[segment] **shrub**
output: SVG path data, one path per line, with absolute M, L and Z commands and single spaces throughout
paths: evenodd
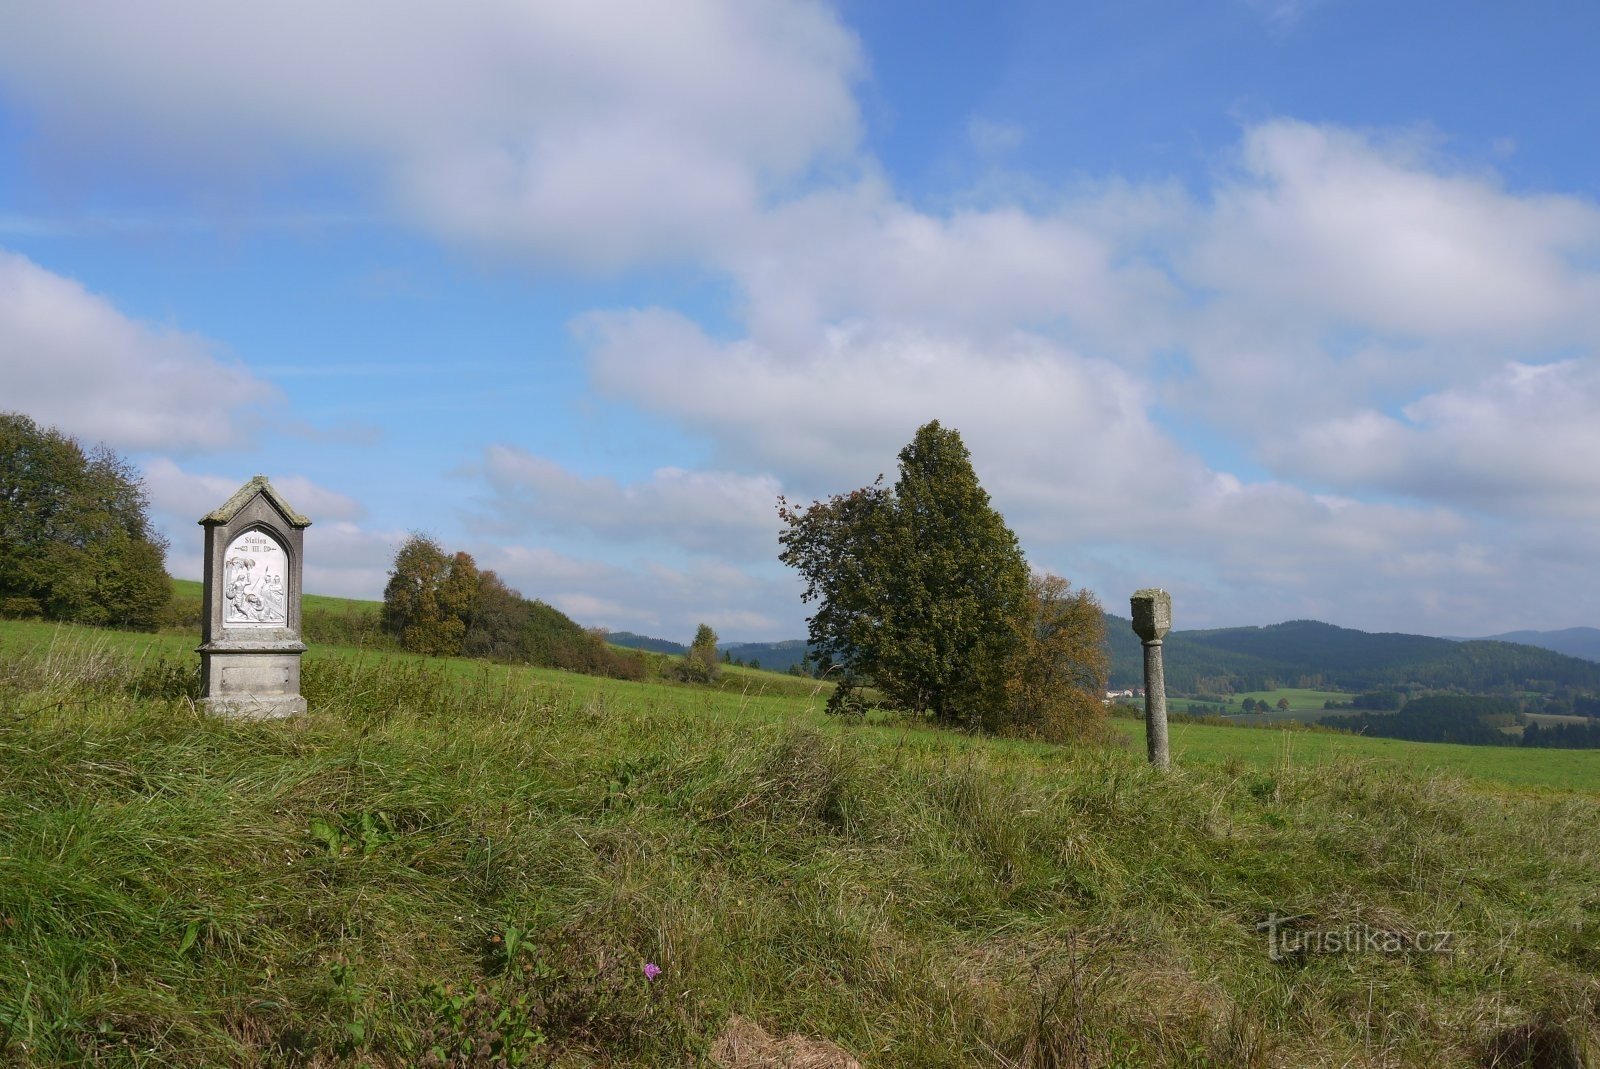
M 675 673 L 681 681 L 696 683 L 710 683 L 718 678 L 721 666 L 718 661 L 716 648 L 718 637 L 710 626 L 701 622 L 690 648 L 676 668 Z

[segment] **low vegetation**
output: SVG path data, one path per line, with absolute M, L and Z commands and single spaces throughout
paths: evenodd
M 770 675 L 793 694 L 603 679 L 449 659 L 317 647 L 304 665 L 311 715 L 291 724 L 223 724 L 195 715 L 195 665 L 180 636 L 144 638 L 12 622 L 0 631 L 0 1060 L 32 1065 L 734 1065 L 732 1035 L 795 1034 L 878 1067 L 1522 1065 L 1538 1048 L 1593 1052 L 1600 1009 L 1600 755 L 1432 746 L 1351 737 L 1174 725 L 1175 771 L 1155 775 L 1132 747 L 991 740 L 878 717 L 856 727 L 823 715 L 817 684 Z M 1538 756 L 1570 761 L 1567 789 L 1506 787 L 1491 760 Z M 1337 954 L 1313 934 L 1375 932 L 1373 948 Z M 1460 752 L 1484 764 L 1427 772 L 1423 755 Z M 1274 961 L 1262 925 L 1277 918 L 1292 950 Z M 1422 933 L 1454 932 L 1448 953 L 1421 949 Z
M 542 601 L 528 599 L 506 585 L 492 570 L 479 570 L 469 553 L 447 554 L 433 538 L 414 533 L 398 548 L 378 616 L 381 628 L 402 651 L 431 655 L 466 655 L 507 663 L 553 667 L 622 679 L 642 679 L 646 673 L 644 656 L 620 651 L 606 644 L 603 630 L 584 630 L 563 613 Z

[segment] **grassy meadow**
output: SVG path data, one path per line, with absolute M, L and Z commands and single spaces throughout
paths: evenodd
M 840 1048 L 869 1066 L 1464 1066 L 1521 1064 L 1547 1048 L 1595 1058 L 1600 1009 L 1600 753 L 1436 746 L 1311 733 L 1174 724 L 1172 774 L 1146 768 L 1138 722 L 1113 721 L 1123 745 L 1054 746 L 977 738 L 886 720 L 851 727 L 824 716 L 815 683 L 761 672 L 728 672 L 722 687 L 638 683 L 314 644 L 303 669 L 310 716 L 280 724 L 220 723 L 194 711 L 194 634 L 136 635 L 5 621 L 0 624 L 0 1062 L 23 1065 L 194 1066 L 779 1066 L 778 1053 L 729 1040 L 740 1029 L 814 1037 L 810 1065 L 845 1065 Z M 1371 932 L 1404 948 L 1335 954 L 1306 935 Z M 1276 916 L 1302 936 L 1300 949 L 1273 961 L 1261 924 Z M 1450 953 L 1417 950 L 1421 934 L 1453 931 Z

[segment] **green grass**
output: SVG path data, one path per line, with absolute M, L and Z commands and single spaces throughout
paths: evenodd
M 1600 794 L 1600 751 L 1477 746 L 1418 742 L 1331 733 L 1176 723 L 1169 725 L 1169 741 L 1175 761 L 1215 764 L 1237 762 L 1254 769 L 1288 766 L 1312 771 L 1354 761 L 1367 764 L 1375 772 L 1410 776 L 1453 775 L 1495 789 L 1510 787 Z M 1143 746 L 1143 723 L 1119 719 L 1112 723 L 1138 746 Z
M 891 721 L 852 728 L 823 716 L 818 694 L 761 692 L 762 673 L 729 676 L 738 689 L 646 684 L 317 647 L 304 664 L 309 717 L 279 724 L 216 723 L 192 709 L 192 636 L 139 636 L 11 623 L 0 626 L 0 1061 L 34 1065 L 418 1065 L 430 1049 L 506 1053 L 509 1064 L 580 1066 L 703 1065 L 731 1014 L 843 1044 L 872 1066 L 1471 1066 L 1526 1025 L 1581 1039 L 1600 1027 L 1600 805 L 1592 761 L 1563 784 L 1461 749 L 1315 734 L 1173 725 L 1176 770 L 1161 776 L 1143 765 L 1140 745 L 1063 747 L 980 739 Z M 1257 925 L 1271 915 L 1302 915 L 1305 928 L 1461 932 L 1453 955 L 1363 953 L 1270 960 Z

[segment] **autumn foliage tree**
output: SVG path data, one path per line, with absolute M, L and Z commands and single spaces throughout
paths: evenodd
M 1090 590 L 1073 590 L 1070 583 L 1058 576 L 1037 573 L 1030 577 L 1025 609 L 1017 621 L 1017 633 L 1006 682 L 1006 703 L 991 713 L 986 728 L 999 733 L 1024 735 L 1052 741 L 1090 737 L 1104 730 L 1106 716 L 1103 697 L 1109 672 L 1109 654 L 1105 645 L 1104 612 Z
M 415 532 L 400 546 L 385 590 L 381 618 L 384 629 L 396 637 L 403 650 L 430 655 L 453 655 L 461 653 L 477 595 L 480 575 L 471 556 L 461 552 L 449 557 L 434 538 Z
M 73 438 L 17 413 L 0 413 L 0 613 L 144 629 L 154 628 L 171 599 L 171 584 L 164 567 L 167 544 L 148 521 L 146 496 L 136 469 L 104 445 L 87 451 Z
M 603 631 L 586 631 L 558 610 L 542 601 L 526 599 L 491 570 L 480 570 L 470 553 L 448 554 L 433 537 L 414 533 L 398 549 L 386 588 L 380 619 L 382 627 L 407 651 L 438 656 L 462 654 L 510 663 L 531 664 L 624 679 L 642 679 L 646 671 L 643 657 L 608 647 Z

